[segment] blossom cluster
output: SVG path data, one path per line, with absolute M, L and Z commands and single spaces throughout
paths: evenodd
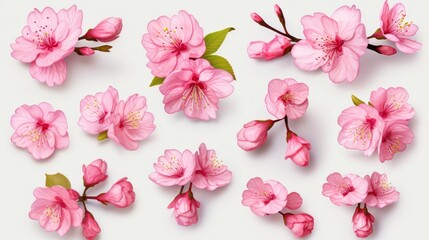
M 363 178 L 362 178 L 355 174 L 349 174 L 343 177 L 340 173 L 334 172 L 327 177 L 327 182 L 323 186 L 323 195 L 330 198 L 331 202 L 338 206 L 346 205 L 347 206 L 357 205 L 355 212 L 352 218 L 353 230 L 357 237 L 364 238 L 372 234 L 373 230 L 373 224 L 375 220 L 374 216 L 369 212 L 367 206 L 379 208 L 383 208 L 398 201 L 400 193 L 388 182 L 386 174 L 380 174 L 377 172 L 373 172 L 371 176 L 367 175 Z M 361 204 L 363 204 L 364 208 L 361 208 Z
M 192 191 L 193 186 L 200 189 L 211 191 L 224 186 L 231 182 L 232 174 L 222 162 L 218 159 L 215 151 L 207 148 L 203 142 L 199 147 L 198 151 L 193 154 L 189 149 L 182 152 L 175 149 L 171 149 L 165 150 L 164 155 L 160 156 L 157 163 L 154 163 L 155 172 L 149 175 L 149 179 L 155 183 L 162 186 L 181 186 L 180 192 L 168 206 L 168 208 L 173 208 L 175 218 L 178 224 L 182 226 L 189 226 L 198 222 L 198 213 L 197 211 L 200 206 L 200 202 L 196 200 Z M 189 187 L 187 191 L 183 192 L 184 188 L 189 182 Z

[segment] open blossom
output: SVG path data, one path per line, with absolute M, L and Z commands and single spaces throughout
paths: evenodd
M 308 106 L 308 86 L 303 83 L 299 83 L 295 80 L 290 78 L 283 79 L 285 80 L 275 79 L 271 80 L 268 86 L 268 92 L 265 98 L 265 101 L 268 112 L 277 118 L 281 119 L 286 116 L 290 119 L 297 119 L 301 117 L 305 112 Z
M 400 193 L 388 182 L 386 174 L 380 174 L 377 172 L 373 172 L 371 177 L 366 174 L 365 179 L 369 184 L 368 190 L 368 194 L 364 202 L 369 206 L 375 207 L 382 208 L 395 202 L 399 199 Z
M 61 9 L 58 13 L 48 6 L 41 12 L 37 9 L 29 13 L 26 26 L 22 30 L 22 36 L 17 38 L 15 43 L 11 44 L 12 50 L 12 57 L 24 63 L 30 63 L 30 73 L 33 78 L 45 83 L 49 86 L 59 85 L 63 83 L 66 77 L 67 69 L 64 59 L 73 52 L 76 44 L 81 33 L 82 17 L 82 11 L 77 9 L 75 4 L 67 10 Z
M 105 204 L 110 204 L 115 206 L 116 207 L 121 208 L 125 208 L 131 205 L 135 200 L 135 194 L 133 190 L 133 186 L 127 179 L 127 177 L 124 177 L 116 182 L 109 190 L 108 192 L 99 194 L 96 198 L 99 201 Z
M 88 133 L 93 134 L 98 134 L 102 132 L 107 130 L 114 120 L 114 111 L 119 99 L 118 93 L 116 89 L 110 86 L 109 87 L 106 92 L 99 92 L 94 95 L 87 95 L 85 98 L 81 100 L 80 106 L 81 116 L 78 123 L 81 128 Z
M 288 136 L 288 145 L 285 157 L 285 159 L 290 159 L 296 164 L 300 166 L 307 166 L 310 158 L 309 150 L 311 149 L 311 144 L 306 140 L 300 137 L 293 133 L 291 133 L 289 138 Z
M 233 80 L 232 75 L 226 71 L 212 67 L 208 61 L 204 59 L 199 59 L 195 60 L 184 60 L 181 66 L 181 70 L 175 71 L 167 76 L 159 89 L 164 96 L 163 102 L 165 105 L 165 111 L 168 113 L 174 113 L 183 110 L 186 116 L 195 119 L 207 120 L 216 118 L 216 112 L 218 109 L 218 103 L 220 98 L 224 98 L 230 95 L 233 91 L 233 86 L 230 84 Z
M 399 152 L 405 151 L 407 144 L 410 144 L 414 140 L 414 135 L 407 125 L 408 124 L 406 121 L 402 121 L 398 120 L 399 121 L 394 121 L 387 123 L 386 127 L 383 133 L 382 139 L 381 139 L 379 147 L 378 146 L 379 160 L 382 162 L 393 159 L 394 155 Z
M 190 151 L 186 150 L 182 153 L 175 149 L 168 149 L 170 150 L 165 150 L 164 155 L 158 158 L 158 162 L 153 164 L 155 171 L 149 177 L 152 181 L 160 185 L 165 186 L 169 186 L 178 185 L 183 186 L 192 180 L 194 176 L 195 169 L 196 163 L 194 154 Z
M 109 17 L 100 22 L 95 28 L 91 29 L 89 29 L 87 33 L 84 35 L 85 39 L 92 40 L 96 40 L 102 42 L 109 42 L 114 40 L 119 37 L 119 35 L 121 32 L 123 26 L 121 18 L 111 17 Z
M 40 226 L 49 232 L 56 231 L 61 237 L 69 230 L 71 226 L 77 227 L 81 225 L 83 216 L 83 210 L 79 206 L 77 200 L 72 198 L 69 192 L 64 187 L 56 185 L 49 188 L 36 188 L 33 193 L 36 199 L 31 206 L 31 210 L 29 213 L 29 217 L 34 220 L 38 220 L 40 222 Z
M 107 179 L 108 176 L 106 175 L 107 169 L 107 164 L 104 160 L 100 159 L 97 159 L 87 166 L 83 165 L 82 167 L 84 184 L 85 187 L 92 187 L 101 182 Z
M 391 9 L 389 8 L 388 1 L 386 0 L 383 6 L 381 13 L 381 24 L 380 29 L 385 38 L 395 43 L 396 47 L 401 51 L 405 53 L 413 53 L 421 48 L 422 44 L 413 40 L 409 39 L 409 37 L 414 36 L 418 30 L 418 26 L 414 24 L 405 20 L 406 14 L 404 4 L 400 3 L 395 4 Z
M 200 206 L 200 203 L 193 196 L 192 192 L 189 191 L 178 195 L 168 206 L 169 209 L 174 207 L 174 215 L 177 223 L 182 226 L 189 226 L 197 223 L 198 221 L 198 213 L 197 211 Z
M 372 234 L 373 230 L 373 224 L 375 220 L 374 216 L 370 213 L 368 211 L 366 207 L 362 209 L 358 206 L 357 207 L 352 218 L 353 228 L 353 230 L 356 236 L 360 238 L 365 238 Z
M 346 81 L 351 82 L 355 80 L 359 71 L 359 58 L 365 53 L 368 43 L 365 30 L 365 26 L 361 23 L 361 11 L 354 6 L 350 7 L 344 6 L 339 8 L 329 17 L 322 13 L 315 13 L 314 16 L 307 15 L 302 18 L 301 22 L 304 28 L 304 34 L 306 39 L 298 42 L 292 49 L 292 54 L 295 59 L 295 64 L 300 68 L 307 71 L 312 71 L 320 68 L 325 72 L 329 72 L 329 76 L 332 82 L 337 83 Z
M 227 168 L 217 157 L 215 151 L 211 149 L 207 150 L 206 146 L 203 142 L 199 147 L 199 151 L 195 153 L 195 162 L 196 160 L 195 174 L 192 183 L 195 187 L 202 189 L 206 189 L 210 191 L 214 190 L 219 187 L 223 187 L 231 182 L 232 174 Z
M 82 222 L 82 228 L 83 236 L 88 240 L 93 240 L 101 231 L 101 230 L 97 222 L 93 216 L 88 210 L 85 214 L 85 216 Z
M 327 182 L 323 186 L 323 190 L 322 194 L 330 199 L 334 204 L 339 206 L 344 205 L 352 205 L 357 204 L 361 202 L 366 198 L 368 189 L 368 182 L 364 179 L 354 174 L 349 174 L 343 177 L 338 172 L 330 174 L 327 178 Z
M 290 39 L 287 38 L 279 35 L 276 35 L 270 42 L 266 43 L 262 41 L 256 41 L 250 42 L 249 46 L 248 46 L 247 50 L 249 57 L 254 58 L 262 58 L 266 60 L 270 60 L 285 55 L 291 49 L 292 45 Z
M 238 146 L 244 150 L 249 151 L 253 150 L 266 143 L 268 130 L 274 125 L 274 121 L 270 120 L 255 120 L 245 124 L 242 129 L 238 132 L 237 137 L 237 142 Z
M 43 102 L 37 105 L 23 105 L 16 110 L 10 121 L 11 125 L 15 131 L 11 138 L 11 141 L 21 148 L 26 148 L 36 160 L 49 158 L 54 153 L 55 149 L 59 149 L 67 147 L 69 144 L 69 138 L 67 130 L 68 127 L 65 115 L 61 110 L 54 110 L 52 106 L 48 103 Z
M 382 136 L 385 126 L 383 119 L 379 115 L 376 109 L 365 104 L 360 104 L 359 106 L 355 106 L 345 109 L 338 118 L 338 123 L 342 128 L 338 136 L 338 142 L 346 148 L 349 149 L 353 149 L 363 151 L 366 156 L 370 156 L 378 146 Z
M 314 218 L 310 215 L 305 213 L 299 214 L 295 214 L 287 213 L 283 215 L 285 225 L 290 229 L 296 237 L 302 238 L 308 235 L 312 232 L 314 225 Z
M 261 178 L 257 177 L 249 180 L 246 186 L 247 186 L 248 190 L 245 190 L 242 194 L 242 204 L 251 208 L 252 212 L 257 215 L 261 216 L 278 213 L 280 211 L 286 206 L 287 202 L 288 191 L 282 184 L 278 182 L 273 180 L 269 180 L 264 182 Z
M 386 121 L 395 120 L 409 120 L 413 117 L 415 112 L 412 106 L 408 102 L 408 92 L 404 88 L 400 87 L 394 88 L 390 87 L 387 90 L 383 88 L 379 88 L 375 91 L 371 92 L 370 98 L 370 102 L 374 108 L 378 111 L 380 116 Z
M 153 75 L 159 77 L 165 77 L 178 68 L 178 67 L 183 60 L 202 57 L 206 49 L 204 38 L 203 30 L 193 16 L 185 11 L 181 10 L 178 14 L 171 17 L 162 16 L 155 20 L 150 21 L 147 26 L 148 33 L 144 34 L 142 39 L 142 43 L 147 52 L 146 55 L 150 62 L 146 65 L 150 68 Z
M 153 113 L 147 112 L 146 98 L 137 94 L 134 94 L 125 101 L 121 100 L 117 105 L 114 112 L 114 119 L 108 130 L 108 137 L 112 139 L 125 148 L 129 150 L 134 150 L 138 148 L 139 142 L 149 137 L 155 129 Z

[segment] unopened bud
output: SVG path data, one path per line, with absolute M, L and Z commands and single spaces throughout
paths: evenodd
M 264 23 L 264 21 L 261 16 L 254 12 L 252 14 L 251 12 L 251 17 L 256 23 L 260 24 Z
M 95 52 L 94 50 L 89 47 L 77 47 L 75 51 L 78 55 L 85 56 L 89 56 L 94 54 Z
M 377 46 L 375 50 L 378 53 L 384 55 L 389 56 L 393 55 L 397 53 L 397 50 L 394 48 L 390 46 L 382 45 L 378 46 Z

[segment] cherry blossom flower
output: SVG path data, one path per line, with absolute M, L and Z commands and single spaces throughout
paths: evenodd
M 373 230 L 373 226 L 372 226 L 375 221 L 374 217 L 371 213 L 370 214 L 365 206 L 362 210 L 358 205 L 357 207 L 352 218 L 353 228 L 353 230 L 356 236 L 360 238 L 365 238 L 372 234 Z
M 338 136 L 338 143 L 348 149 L 353 149 L 363 151 L 366 156 L 370 156 L 378 146 L 382 136 L 385 126 L 383 119 L 379 115 L 376 109 L 365 104 L 360 104 L 359 106 L 355 106 L 345 109 L 338 118 L 338 123 L 342 128 Z
M 67 10 L 62 9 L 57 13 L 52 8 L 46 7 L 41 13 L 37 8 L 28 15 L 27 24 L 22 30 L 22 36 L 17 38 L 15 43 L 11 44 L 12 50 L 12 57 L 24 63 L 30 63 L 30 72 L 31 76 L 41 82 L 46 83 L 49 87 L 62 84 L 66 78 L 67 70 L 66 63 L 64 59 L 73 52 L 76 44 L 81 33 L 82 17 L 82 11 L 77 9 L 75 4 Z
M 149 179 L 158 184 L 162 186 L 169 186 L 178 185 L 183 186 L 189 182 L 193 179 L 196 165 L 195 157 L 190 150 L 186 150 L 182 153 L 175 149 L 169 149 L 164 151 L 164 155 L 158 158 L 158 162 L 153 164 L 156 171 L 149 175 Z
M 83 216 L 83 210 L 79 208 L 77 200 L 72 198 L 69 192 L 64 187 L 56 185 L 49 188 L 36 188 L 33 193 L 36 199 L 31 206 L 31 210 L 29 213 L 29 217 L 34 220 L 38 220 L 40 222 L 40 226 L 49 232 L 56 231 L 61 236 L 67 233 L 71 226 L 77 227 L 81 225 Z
M 292 49 L 292 54 L 295 59 L 295 64 L 304 71 L 312 71 L 320 68 L 325 72 L 329 72 L 329 76 L 332 82 L 337 83 L 346 81 L 351 82 L 355 80 L 359 71 L 359 58 L 365 53 L 368 43 L 365 30 L 365 26 L 361 23 L 361 11 L 354 6 L 350 7 L 344 6 L 339 8 L 329 17 L 322 13 L 315 13 L 314 16 L 307 15 L 302 18 L 301 22 L 304 28 L 304 34 L 306 39 L 298 42 Z
M 84 36 L 85 39 L 90 40 L 94 40 L 102 42 L 109 42 L 114 40 L 119 37 L 119 35 L 121 32 L 123 26 L 121 18 L 111 17 L 110 17 L 101 21 L 95 28 L 91 29 L 90 28 Z
M 257 215 L 261 216 L 278 213 L 280 211 L 286 206 L 287 202 L 288 191 L 282 184 L 278 182 L 273 180 L 269 180 L 264 182 L 261 178 L 257 177 L 249 180 L 246 186 L 247 186 L 248 190 L 245 190 L 242 195 L 242 204 L 251 208 L 252 212 Z
M 297 119 L 301 117 L 305 112 L 308 106 L 308 86 L 303 83 L 299 83 L 295 80 L 290 78 L 283 79 L 285 80 L 275 79 L 271 80 L 268 86 L 268 92 L 265 98 L 265 101 L 268 112 L 277 118 L 281 119 L 286 116 L 291 119 Z
M 99 194 L 96 198 L 96 199 L 104 204 L 110 204 L 116 207 L 121 208 L 125 208 L 131 205 L 135 200 L 135 193 L 133 190 L 133 186 L 127 179 L 127 177 L 124 177 L 116 182 L 109 190 L 108 192 Z
M 267 133 L 269 129 L 274 125 L 274 121 L 270 120 L 255 120 L 245 124 L 242 129 L 238 132 L 237 137 L 237 143 L 240 148 L 247 151 L 251 151 L 257 148 L 265 143 L 267 139 Z
M 168 113 L 174 113 L 183 110 L 186 116 L 195 119 L 207 120 L 216 118 L 216 112 L 218 109 L 218 103 L 220 98 L 224 98 L 230 95 L 233 91 L 233 86 L 230 84 L 233 80 L 232 75 L 226 71 L 212 67 L 208 61 L 204 59 L 199 59 L 195 60 L 184 60 L 180 70 L 175 71 L 167 76 L 159 89 L 164 96 L 163 102 L 165 105 L 165 111 Z
M 61 149 L 67 147 L 69 144 L 69 138 L 67 130 L 68 127 L 66 118 L 63 112 L 59 110 L 54 110 L 52 106 L 48 103 L 43 102 L 37 105 L 23 105 L 16 110 L 10 121 L 11 125 L 15 131 L 11 138 L 11 141 L 21 148 L 26 148 L 32 155 L 34 159 L 45 159 L 49 157 L 54 153 L 55 149 Z
M 296 237 L 302 238 L 308 235 L 312 232 L 314 225 L 314 218 L 310 215 L 305 213 L 299 214 L 295 214 L 287 213 L 283 215 L 285 225 L 290 229 Z
M 301 196 L 296 192 L 292 192 L 287 195 L 287 203 L 285 207 L 291 210 L 295 210 L 301 207 L 303 200 Z
M 307 166 L 310 158 L 309 150 L 311 149 L 311 144 L 306 140 L 300 137 L 293 133 L 291 133 L 289 138 L 289 135 L 288 138 L 288 145 L 285 157 L 285 159 L 290 159 L 296 164 L 300 166 Z
M 384 4 L 380 15 L 381 21 L 381 25 L 380 29 L 383 36 L 389 40 L 395 43 L 396 47 L 401 51 L 405 53 L 413 53 L 421 48 L 422 44 L 413 40 L 409 39 L 409 37 L 414 36 L 418 30 L 418 26 L 414 24 L 405 20 L 406 15 L 405 6 L 401 3 L 396 3 L 390 10 L 387 0 L 386 0 Z
M 147 27 L 148 33 L 144 34 L 142 39 L 142 43 L 147 52 L 146 55 L 150 62 L 146 65 L 150 68 L 153 75 L 159 77 L 165 77 L 178 68 L 178 67 L 182 61 L 191 58 L 198 58 L 202 56 L 206 49 L 204 39 L 203 29 L 199 25 L 194 16 L 182 10 L 176 15 L 174 15 L 170 18 L 163 16 L 148 23 Z
M 365 179 L 369 184 L 368 190 L 368 194 L 364 202 L 369 206 L 375 207 L 382 208 L 395 202 L 399 199 L 400 193 L 388 182 L 386 174 L 380 174 L 377 172 L 373 172 L 371 177 L 366 174 Z
M 85 187 L 92 187 L 101 182 L 106 180 L 108 176 L 106 175 L 107 169 L 107 164 L 104 160 L 100 159 L 97 159 L 87 166 L 83 165 L 82 167 L 84 184 Z
M 139 142 L 149 137 L 155 129 L 154 120 L 152 113 L 146 111 L 147 107 L 146 102 L 146 98 L 137 94 L 134 94 L 125 101 L 121 100 L 115 108 L 114 115 L 115 118 L 113 122 L 109 127 L 107 136 L 128 150 L 136 150 L 139 146 Z
M 262 58 L 266 60 L 269 60 L 280 57 L 284 55 L 289 52 L 292 46 L 290 39 L 287 38 L 279 35 L 276 35 L 270 42 L 266 43 L 262 41 L 256 41 L 250 42 L 249 46 L 248 46 L 247 50 L 249 57 L 254 58 Z
M 82 232 L 84 237 L 88 240 L 93 240 L 101 231 L 101 230 L 97 222 L 92 214 L 88 211 L 86 211 L 85 216 L 82 222 Z
M 192 192 L 190 191 L 183 193 L 178 195 L 168 206 L 169 209 L 174 207 L 174 213 L 176 221 L 179 225 L 184 226 L 189 226 L 197 223 L 198 221 L 198 213 L 197 211 L 200 206 L 200 202 L 195 199 Z
M 382 162 L 393 159 L 394 155 L 399 152 L 405 151 L 407 144 L 410 144 L 414 140 L 414 135 L 407 125 L 408 124 L 406 121 L 402 121 L 398 120 L 399 121 L 393 121 L 388 123 L 383 133 L 383 136 L 381 140 L 378 148 L 379 160 Z
M 401 87 L 393 88 L 392 87 L 387 89 L 379 88 L 375 91 L 371 92 L 370 98 L 370 102 L 379 113 L 379 114 L 385 121 L 396 120 L 408 120 L 413 117 L 415 112 L 412 106 L 408 102 L 408 93 L 405 89 Z
M 99 92 L 94 95 L 88 95 L 81 101 L 80 106 L 81 116 L 78 123 L 81 128 L 88 133 L 93 134 L 98 134 L 104 131 L 108 130 L 109 126 L 111 125 L 115 118 L 114 114 L 115 108 L 119 100 L 118 91 L 114 88 L 110 86 L 105 93 Z
M 223 187 L 231 182 L 232 174 L 227 168 L 227 166 L 223 165 L 221 161 L 217 157 L 215 151 L 211 149 L 207 150 L 206 146 L 203 142 L 199 147 L 199 151 L 195 153 L 195 158 L 196 162 L 195 173 L 192 183 L 195 187 L 202 189 L 206 189 L 212 191 L 219 187 Z
M 322 194 L 330 199 L 334 204 L 339 206 L 346 205 L 352 205 L 357 204 L 361 202 L 366 198 L 368 190 L 368 182 L 364 179 L 354 174 L 349 174 L 343 177 L 338 173 L 336 172 L 331 174 L 327 178 L 327 182 L 323 186 L 323 190 Z

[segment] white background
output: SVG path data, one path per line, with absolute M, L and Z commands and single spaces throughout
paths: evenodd
M 427 42 L 429 34 L 426 9 L 422 1 L 403 0 L 408 12 L 407 20 L 418 24 L 420 30 L 415 38 L 424 44 L 423 49 L 414 55 L 398 54 L 392 57 L 385 57 L 370 51 L 361 59 L 361 72 L 353 84 L 332 84 L 324 72 L 304 73 L 295 67 L 291 56 L 268 62 L 258 61 L 248 58 L 246 49 L 249 42 L 255 40 L 270 41 L 274 34 L 254 23 L 248 15 L 255 10 L 269 22 L 280 28 L 273 10 L 274 3 L 278 3 L 285 13 L 290 32 L 302 38 L 301 16 L 318 11 L 330 14 L 343 4 L 356 4 L 362 11 L 362 22 L 366 25 L 368 36 L 379 26 L 379 14 L 383 1 L 273 1 L 269 0 L 261 1 L 189 1 L 161 0 L 148 2 L 123 0 L 119 1 L 12 1 L 0 0 L 0 183 L 0 239 L 60 239 L 56 233 L 49 233 L 40 228 L 37 221 L 29 220 L 28 213 L 34 198 L 32 194 L 34 188 L 44 185 L 44 174 L 61 172 L 67 176 L 76 190 L 83 191 L 81 166 L 101 157 L 108 162 L 109 179 L 92 193 L 104 192 L 119 178 L 127 175 L 135 187 L 136 203 L 126 210 L 97 204 L 88 205 L 103 229 L 99 239 L 294 239 L 292 233 L 284 226 L 280 215 L 258 217 L 241 204 L 241 195 L 247 181 L 254 176 L 281 181 L 289 191 L 298 191 L 305 200 L 300 210 L 315 217 L 315 228 L 309 239 L 354 239 L 351 221 L 354 207 L 337 207 L 321 194 L 323 184 L 327 175 L 336 171 L 343 173 L 370 174 L 374 171 L 387 174 L 390 181 L 401 193 L 400 200 L 392 206 L 380 210 L 370 209 L 376 219 L 372 239 L 422 239 L 426 236 L 428 207 L 427 200 L 427 173 L 429 165 L 427 157 L 428 112 L 427 75 L 428 59 Z M 140 42 L 149 21 L 161 15 L 171 16 L 182 8 L 193 14 L 207 33 L 233 26 L 237 30 L 231 32 L 218 53 L 228 59 L 235 69 L 237 81 L 233 83 L 235 90 L 231 96 L 221 101 L 217 119 L 209 122 L 190 120 L 181 113 L 172 115 L 165 113 L 158 87 L 148 88 L 151 78 L 144 49 Z M 84 31 L 110 16 L 122 17 L 124 25 L 121 37 L 112 43 L 112 53 L 98 53 L 91 57 L 71 56 L 67 58 L 68 74 L 66 82 L 61 86 L 50 88 L 29 77 L 28 65 L 14 60 L 10 55 L 10 44 L 19 36 L 30 11 L 50 6 L 57 10 L 68 7 L 75 3 L 84 12 L 83 27 Z M 409 102 L 417 112 L 410 125 L 417 138 L 406 151 L 397 155 L 393 161 L 380 163 L 376 154 L 371 157 L 343 148 L 336 140 L 339 129 L 336 120 L 342 110 L 352 105 L 349 95 L 354 94 L 367 101 L 372 89 L 402 86 L 410 92 Z M 172 210 L 165 208 L 179 191 L 178 187 L 160 187 L 149 180 L 148 176 L 153 170 L 152 165 L 166 148 L 189 149 L 195 152 L 202 141 L 213 149 L 234 174 L 230 185 L 213 192 L 195 190 L 194 195 L 201 203 L 199 224 L 189 227 L 181 227 L 176 224 Z M 310 167 L 302 168 L 284 160 L 286 147 L 284 126 L 280 123 L 272 128 L 266 146 L 253 152 L 245 152 L 236 146 L 236 133 L 250 120 L 272 118 L 265 108 L 264 99 L 270 79 L 292 77 L 309 85 L 309 108 L 302 119 L 290 123 L 292 129 L 312 143 Z M 78 125 L 80 100 L 86 95 L 104 91 L 110 85 L 117 87 L 121 100 L 136 92 L 145 96 L 148 101 L 148 110 L 155 115 L 156 131 L 135 151 L 128 151 L 110 141 L 98 142 L 94 136 L 85 133 Z M 35 161 L 26 150 L 15 147 L 9 139 L 13 132 L 9 121 L 16 108 L 24 104 L 39 104 L 42 100 L 65 112 L 69 124 L 70 146 L 56 152 L 51 158 L 44 161 Z M 81 239 L 81 228 L 69 230 L 65 239 Z

